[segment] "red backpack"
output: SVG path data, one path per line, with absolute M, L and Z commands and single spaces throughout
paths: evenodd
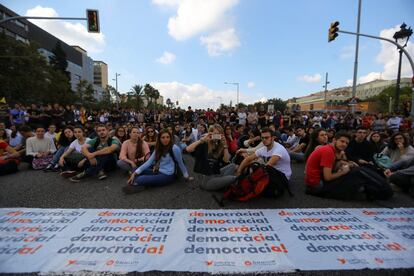
M 293 196 L 288 185 L 288 181 L 284 175 L 271 167 L 265 165 L 257 162 L 254 162 L 249 165 L 235 183 L 228 187 L 223 196 L 220 200 L 213 194 L 214 199 L 220 206 L 224 207 L 224 200 L 227 199 L 244 202 L 262 195 L 269 197 L 279 197 L 283 195 L 285 190 L 287 190 L 290 196 Z

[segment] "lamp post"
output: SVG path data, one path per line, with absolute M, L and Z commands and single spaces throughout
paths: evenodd
M 237 109 L 239 102 L 239 83 L 237 82 L 224 82 L 224 84 L 235 85 L 237 86 L 237 94 L 236 107 Z
M 328 80 L 328 72 L 326 72 L 325 85 L 322 87 L 325 88 L 324 93 L 324 104 L 325 112 L 327 112 L 327 94 L 328 88 L 327 90 L 328 85 L 330 82 Z
M 393 37 L 395 40 L 395 42 L 399 44 L 402 48 L 406 47 L 409 39 L 413 32 L 411 28 L 411 27 L 407 29 L 407 25 L 404 23 L 400 26 L 400 30 L 395 33 Z M 403 52 L 401 48 L 399 51 L 399 62 L 396 87 L 395 102 L 394 112 L 399 112 L 399 108 L 400 88 L 401 68 L 402 62 L 402 56 Z
M 115 86 L 116 90 L 116 100 L 117 110 L 119 107 L 119 100 L 118 85 L 118 76 L 122 75 L 118 73 L 115 73 L 115 79 L 113 79 L 115 82 L 116 88 Z

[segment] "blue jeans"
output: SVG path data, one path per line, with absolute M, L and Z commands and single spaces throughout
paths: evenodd
M 149 186 L 147 187 L 154 186 L 164 186 L 172 183 L 175 179 L 175 175 L 168 175 L 160 173 L 154 173 L 151 169 L 147 169 L 139 175 L 135 177 L 133 185 L 138 186 Z
M 64 147 L 63 146 L 59 148 L 54 154 L 51 164 L 56 165 L 59 161 L 60 158 L 66 150 L 67 150 L 68 146 Z
M 102 170 L 109 171 L 115 170 L 117 166 L 116 164 L 116 160 L 113 154 L 111 153 L 109 154 L 96 156 L 95 158 L 97 161 L 97 165 L 95 166 L 91 165 L 88 160 L 87 163 L 87 168 L 85 171 L 86 175 L 90 176 L 98 174 L 98 172 Z M 91 148 L 89 148 L 89 151 L 91 152 L 95 151 Z

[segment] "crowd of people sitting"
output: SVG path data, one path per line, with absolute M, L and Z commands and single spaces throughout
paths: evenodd
M 291 162 L 305 163 L 305 177 L 306 193 L 317 196 L 336 198 L 349 198 L 360 192 L 369 192 L 370 188 L 381 182 L 383 198 L 389 198 L 394 190 L 401 190 L 414 196 L 414 156 L 412 124 L 409 118 L 400 115 L 334 113 L 286 112 L 249 109 L 195 110 L 166 109 L 161 111 L 122 109 L 88 111 L 84 107 L 53 105 L 33 105 L 26 107 L 17 103 L 13 107 L 2 112 L 0 120 L 0 175 L 10 174 L 18 171 L 21 162 L 28 163 L 30 168 L 47 172 L 59 172 L 61 176 L 73 182 L 80 182 L 86 178 L 94 176 L 101 180 L 107 178 L 107 172 L 120 169 L 128 176 L 123 191 L 127 194 L 142 192 L 146 187 L 168 185 L 181 176 L 187 181 L 193 180 L 182 155 L 187 154 L 195 159 L 192 172 L 209 176 L 199 186 L 206 190 L 221 190 L 235 183 L 244 170 L 254 161 L 273 168 L 278 172 L 276 181 L 289 181 L 292 175 Z

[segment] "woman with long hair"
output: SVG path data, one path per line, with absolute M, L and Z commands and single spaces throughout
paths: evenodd
M 200 173 L 206 175 L 220 174 L 220 169 L 226 165 L 230 160 L 230 155 L 227 144 L 225 139 L 223 130 L 220 125 L 216 124 L 210 127 L 208 133 L 200 139 L 187 147 L 186 150 L 188 153 L 194 152 L 195 162 L 194 168 L 194 172 Z
M 386 146 L 386 144 L 383 139 L 379 131 L 373 131 L 368 138 L 371 149 L 374 154 L 382 152 Z
M 143 191 L 146 187 L 155 186 L 161 186 L 171 184 L 176 178 L 176 170 L 180 170 L 186 180 L 192 180 L 188 173 L 188 171 L 183 161 L 181 151 L 179 147 L 173 144 L 173 138 L 171 134 L 167 129 L 164 129 L 159 132 L 155 148 L 149 159 L 132 173 L 128 181 L 128 185 L 123 188 L 123 192 L 127 194 L 137 193 Z
M 119 127 L 117 128 L 116 128 L 114 136 L 118 138 L 120 142 L 121 143 L 126 142 L 124 141 L 128 140 L 128 135 L 126 130 L 127 129 L 123 127 Z
M 149 158 L 150 152 L 149 146 L 146 142 L 141 139 L 140 135 L 140 131 L 138 127 L 132 127 L 130 135 L 130 139 L 123 142 L 120 153 L 119 158 L 117 162 L 118 167 L 125 171 L 132 173 L 138 167 L 142 164 Z
M 73 128 L 72 126 L 68 126 L 63 129 L 58 141 L 57 142 L 57 151 L 54 153 L 53 158 L 51 162 L 44 170 L 45 172 L 50 171 L 57 171 L 59 170 L 59 166 L 58 161 L 59 163 L 60 158 L 68 148 L 69 146 L 76 138 L 74 137 Z
M 147 126 L 145 132 L 144 138 L 143 138 L 145 142 L 149 145 L 151 154 L 153 152 L 157 141 L 157 136 L 155 132 L 155 128 L 151 126 Z
M 77 174 L 78 172 L 83 171 L 86 160 L 85 156 L 81 152 L 81 147 L 91 139 L 87 138 L 83 128 L 80 126 L 76 126 L 73 130 L 74 136 L 76 139 L 70 144 L 68 148 L 59 159 L 59 164 L 63 171 L 60 175 L 63 177 L 68 178 L 73 176 Z
M 305 160 L 307 160 L 310 155 L 315 149 L 317 147 L 321 145 L 325 145 L 328 143 L 328 139 L 327 132 L 322 128 L 318 128 L 320 129 L 316 129 L 311 133 L 310 137 L 310 141 L 305 152 Z
M 408 137 L 400 132 L 397 132 L 392 135 L 390 139 L 388 144 L 381 153 L 390 157 L 391 161 L 394 163 L 401 160 L 405 160 L 414 157 L 414 148 L 410 145 Z

